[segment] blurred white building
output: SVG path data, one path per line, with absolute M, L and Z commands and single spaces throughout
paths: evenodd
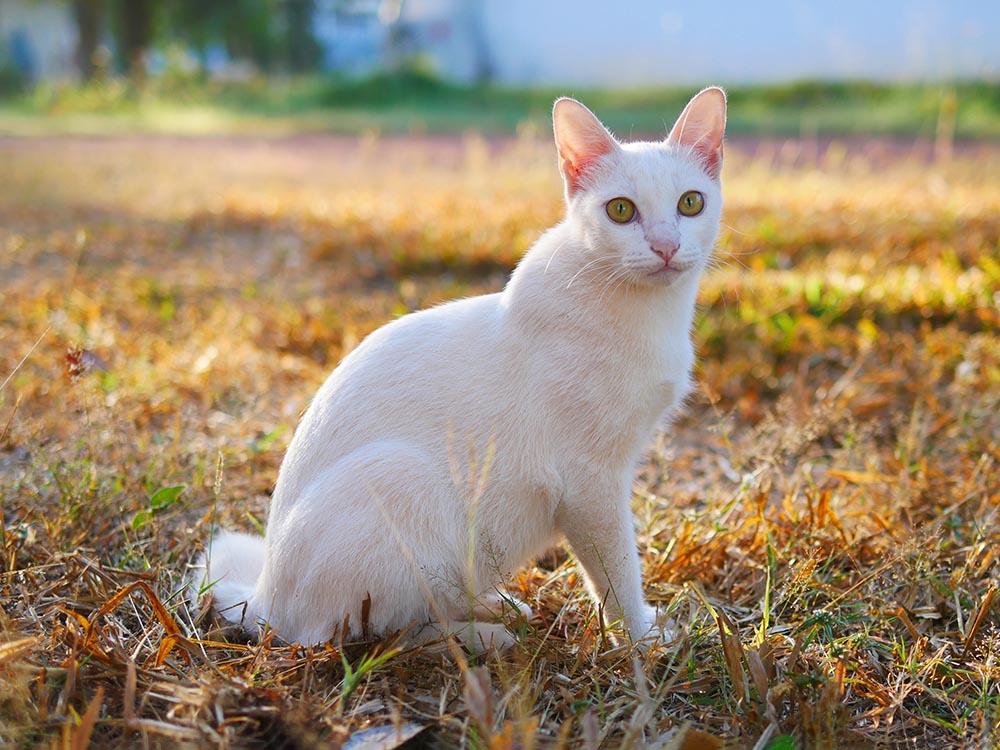
M 461 82 L 467 82 L 493 77 L 490 33 L 486 27 L 488 2 L 480 0 L 318 0 L 314 21 L 314 33 L 324 52 L 323 57 L 326 68 L 357 74 L 414 61 L 423 61 L 445 78 Z
M 357 75 L 420 59 L 444 78 L 460 82 L 489 79 L 505 85 L 565 85 L 626 87 L 639 85 L 761 82 L 808 78 L 899 80 L 954 78 L 1000 78 L 1000 2 L 947 2 L 943 0 L 840 0 L 835 4 L 798 0 L 773 0 L 766 4 L 721 0 L 710 3 L 684 3 L 642 0 L 610 4 L 607 0 L 314 0 L 313 33 L 321 47 L 323 68 Z M 73 77 L 76 36 L 72 5 L 68 0 L 0 0 L 0 66 L 11 61 L 31 79 Z M 213 68 L 230 69 L 234 64 L 220 47 L 223 58 Z
M 12 64 L 30 80 L 72 78 L 75 74 L 74 57 L 76 46 L 76 29 L 70 3 L 41 0 L 0 0 L 0 53 Z
M 1000 79 L 1000 2 L 953 3 L 942 0 L 841 0 L 835 5 L 808 0 L 777 0 L 764 4 L 725 0 L 708 3 L 681 3 L 646 0 L 612 3 L 601 0 L 320 0 L 320 16 L 344 19 L 324 27 L 330 32 L 320 37 L 333 67 L 357 70 L 370 69 L 407 55 L 425 58 L 443 77 L 464 82 L 486 77 L 508 85 L 568 84 L 614 86 L 675 83 L 782 81 L 801 78 L 903 80 L 954 78 Z M 348 22 L 345 7 L 355 14 Z

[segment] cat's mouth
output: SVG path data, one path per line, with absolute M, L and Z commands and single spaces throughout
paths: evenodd
M 640 283 L 645 283 L 657 286 L 670 286 L 698 264 L 693 262 L 677 263 L 673 258 L 670 262 L 657 264 L 654 268 L 648 262 L 641 265 L 636 264 L 628 269 L 634 274 L 633 279 Z
M 682 270 L 669 265 L 664 265 L 650 272 L 648 276 L 656 278 L 675 276 L 680 274 Z
M 676 278 L 690 269 L 692 265 L 678 265 L 669 263 L 663 265 L 647 274 L 650 278 L 663 279 Z

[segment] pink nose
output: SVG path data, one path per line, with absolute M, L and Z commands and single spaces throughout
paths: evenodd
M 675 243 L 664 243 L 650 243 L 650 248 L 652 252 L 663 260 L 665 264 L 670 262 L 678 250 L 678 245 Z

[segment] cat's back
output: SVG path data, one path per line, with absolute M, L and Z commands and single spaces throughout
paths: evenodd
M 403 316 L 383 326 L 368 336 L 357 349 L 351 352 L 331 374 L 316 396 L 316 402 L 343 410 L 354 405 L 369 411 L 376 403 L 392 402 L 424 408 L 438 400 L 437 392 L 463 376 L 474 375 L 476 370 L 485 367 L 484 353 L 495 350 L 499 326 L 499 295 L 491 294 L 457 300 Z
M 448 369 L 454 362 L 445 359 L 445 355 L 462 356 L 474 353 L 481 345 L 490 345 L 490 339 L 496 335 L 499 321 L 499 293 L 459 299 L 406 315 L 382 326 L 367 337 L 360 346 L 348 355 L 333 373 L 328 383 L 335 386 L 360 370 L 375 367 L 378 371 L 367 376 L 390 376 L 393 372 L 413 374 L 410 370 L 426 371 L 427 366 L 436 371 Z
M 339 364 L 319 389 L 297 428 L 281 473 L 298 484 L 315 470 L 373 440 L 395 439 L 408 440 L 482 405 L 483 394 L 495 389 L 501 358 L 502 318 L 498 293 L 457 300 L 400 317 L 373 332 Z

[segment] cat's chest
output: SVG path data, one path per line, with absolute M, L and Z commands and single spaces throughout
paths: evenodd
M 650 387 L 642 400 L 646 402 L 649 411 L 655 412 L 658 417 L 662 412 L 674 409 L 686 394 L 688 377 L 667 377 L 656 381 Z
M 577 417 L 584 421 L 592 421 L 597 432 L 616 433 L 626 440 L 634 433 L 644 433 L 666 413 L 676 409 L 689 390 L 690 375 L 693 364 L 693 353 L 689 343 L 681 342 L 670 349 L 620 354 L 612 361 L 592 362 L 591 378 L 578 390 Z
M 623 415 L 626 422 L 635 425 L 637 429 L 646 429 L 649 425 L 659 422 L 663 416 L 676 410 L 690 390 L 690 367 L 679 367 L 673 368 L 666 368 L 644 382 L 636 384 L 632 394 L 631 402 L 624 410 L 631 406 L 631 414 Z
M 631 390 L 637 399 L 650 405 L 661 404 L 668 406 L 684 395 L 682 391 L 686 388 L 694 362 L 693 348 L 688 338 L 678 336 L 636 357 L 636 366 L 625 375 L 625 380 L 632 384 Z

